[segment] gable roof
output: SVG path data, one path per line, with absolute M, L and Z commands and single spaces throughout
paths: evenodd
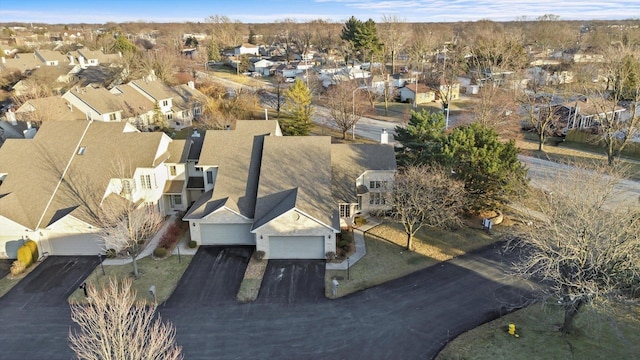
M 151 97 L 156 101 L 173 98 L 176 94 L 172 89 L 161 81 L 144 79 L 142 80 L 135 80 L 128 83 L 138 88 L 146 94 Z
M 121 101 L 117 98 L 104 87 L 95 87 L 91 85 L 83 87 L 75 87 L 63 95 L 63 97 L 73 96 L 80 100 L 99 114 L 104 114 L 116 112 L 122 110 Z
M 80 120 L 86 120 L 86 116 L 83 112 L 76 108 L 64 99 L 58 96 L 51 96 L 47 97 L 27 100 L 16 112 L 16 117 L 21 120 L 42 121 L 54 120 L 57 121 Z
M 396 171 L 396 160 L 393 146 L 385 144 L 331 144 L 332 194 L 337 202 L 344 202 L 353 203 L 357 202 L 355 183 L 356 179 L 368 170 L 377 170 Z
M 43 124 L 34 139 L 30 140 L 21 139 L 9 140 L 0 149 L 0 173 L 8 173 L 0 188 L 0 215 L 12 220 L 32 230 L 41 227 L 45 227 L 60 218 L 60 214 L 70 214 L 87 223 L 97 225 L 94 216 L 107 190 L 110 179 L 116 177 L 132 177 L 136 168 L 154 168 L 169 154 L 161 148 L 168 138 L 164 133 L 141 133 L 127 123 L 113 123 L 78 121 L 66 122 L 47 122 Z M 78 147 L 86 147 L 82 155 L 78 154 Z M 64 181 L 59 181 L 64 173 Z
M 339 218 L 337 206 L 331 194 L 331 137 L 288 136 L 286 137 L 265 137 L 262 160 L 262 170 L 260 175 L 255 213 L 254 230 L 274 219 L 294 207 L 333 229 L 339 229 Z

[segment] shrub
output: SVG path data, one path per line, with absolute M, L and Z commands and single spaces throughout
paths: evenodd
M 332 251 L 330 251 L 325 254 L 327 260 L 330 261 L 335 260 L 336 256 L 336 253 Z
M 23 245 L 18 249 L 17 254 L 17 260 L 21 262 L 27 267 L 31 265 L 33 261 L 32 255 L 31 251 L 29 247 L 25 245 Z
M 159 247 L 155 249 L 153 253 L 155 257 L 159 258 L 163 258 L 166 257 L 168 252 L 167 249 L 162 247 Z
M 192 249 L 197 247 L 197 242 L 195 240 L 191 240 L 188 245 L 188 247 Z
M 255 251 L 253 254 L 254 259 L 258 261 L 262 261 L 264 259 L 265 253 L 264 251 L 258 250 L 259 251 Z
M 358 216 L 357 215 L 354 219 L 354 224 L 358 226 L 364 225 L 368 223 L 367 222 L 366 218 Z
M 116 250 L 114 249 L 107 249 L 105 253 L 106 258 L 111 259 L 115 258 L 117 254 Z
M 12 265 L 10 269 L 10 273 L 15 276 L 25 271 L 26 267 L 26 265 L 20 261 L 18 260 L 17 260 L 13 262 Z
M 38 257 L 39 259 L 39 254 L 37 244 L 34 240 L 28 240 L 24 245 L 29 247 L 30 250 L 32 255 L 32 261 L 37 261 Z
M 340 240 L 338 243 L 338 247 L 345 249 L 345 250 L 348 249 L 349 245 L 350 245 L 350 241 L 346 240 Z

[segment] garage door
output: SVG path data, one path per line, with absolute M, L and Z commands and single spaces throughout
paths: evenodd
M 104 252 L 102 244 L 96 237 L 78 235 L 76 236 L 49 237 L 48 241 L 50 248 L 50 255 L 97 255 Z
M 269 253 L 269 258 L 274 259 L 325 259 L 324 240 L 324 236 L 270 236 L 269 239 L 270 248 Z
M 250 232 L 251 228 L 251 224 L 201 224 L 201 245 L 255 245 L 255 235 Z

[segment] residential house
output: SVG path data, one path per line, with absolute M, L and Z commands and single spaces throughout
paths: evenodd
M 198 166 L 198 162 L 202 149 L 205 133 L 201 134 L 195 129 L 187 141 L 188 153 L 186 161 L 186 174 L 187 178 L 186 191 L 187 201 L 190 207 L 204 192 L 204 174 L 201 167 Z
M 259 56 L 259 46 L 247 43 L 246 43 L 243 44 L 234 48 L 234 55 L 237 56 L 246 55 L 250 55 Z
M 49 121 L 53 120 L 58 121 L 64 121 L 87 120 L 87 114 L 82 111 L 60 96 L 51 96 L 43 98 L 31 99 L 24 102 L 15 112 L 16 119 L 20 121 L 41 122 Z
M 34 53 L 16 53 L 13 58 L 8 58 L 2 57 L 0 65 L 3 71 L 19 70 L 21 74 L 26 74 L 44 65 L 41 60 L 36 57 Z
M 35 55 L 44 65 L 49 66 L 69 65 L 69 59 L 58 51 L 40 49 L 35 51 Z
M 436 98 L 440 100 L 440 94 L 444 94 L 446 97 L 450 97 L 450 100 L 456 100 L 460 98 L 460 83 L 454 82 L 447 83 L 444 79 L 440 79 L 438 87 L 438 91 L 436 93 Z
M 324 259 L 327 253 L 336 251 L 336 234 L 340 232 L 340 227 L 351 223 L 356 212 L 388 209 L 384 194 L 392 186 L 395 169 L 395 154 L 391 145 L 349 145 L 334 147 L 329 137 L 283 137 L 277 121 L 251 121 L 238 121 L 234 130 L 209 130 L 205 138 L 197 165 L 202 169 L 205 193 L 197 200 L 184 217 L 190 224 L 191 238 L 200 244 L 217 245 L 221 244 L 252 245 L 270 259 Z
M 252 62 L 250 69 L 253 72 L 258 73 L 264 76 L 270 76 L 271 74 L 271 67 L 276 64 L 275 63 L 269 60 L 263 59 L 262 59 Z
M 436 100 L 436 96 L 435 92 L 424 84 L 407 84 L 407 85 L 399 89 L 401 102 L 409 102 L 417 104 L 422 104 L 435 101 Z
M 96 255 L 104 252 L 103 244 L 98 234 L 100 222 L 97 216 L 100 208 L 113 201 L 129 201 L 150 206 L 158 206 L 161 212 L 168 214 L 172 211 L 161 201 L 167 180 L 171 178 L 165 165 L 167 161 L 178 163 L 179 149 L 170 149 L 172 140 L 162 132 L 141 133 L 128 123 L 113 123 L 93 121 L 61 121 L 43 123 L 34 139 L 8 139 L 0 149 L 0 258 L 15 258 L 17 249 L 27 238 L 37 242 L 40 254 L 47 253 L 51 255 Z
M 89 85 L 85 87 L 75 87 L 63 94 L 62 98 L 86 115 L 87 119 L 106 122 L 118 122 L 123 121 L 122 114 L 123 108 L 121 100 L 112 94 L 104 87 L 96 87 Z
M 121 54 L 105 54 L 101 51 L 97 50 L 92 50 L 85 48 L 80 48 L 80 49 L 73 51 L 68 52 L 67 55 L 71 64 L 79 64 L 83 68 L 93 66 L 97 66 L 101 64 L 108 64 L 113 63 L 117 61 L 121 58 Z
M 617 105 L 610 101 L 603 99 L 596 99 L 582 98 L 577 100 L 566 102 L 561 105 L 556 107 L 556 113 L 559 118 L 559 122 L 565 126 L 567 131 L 574 129 L 582 129 L 597 128 L 600 124 L 601 120 L 606 118 L 611 119 L 612 117 L 621 118 L 626 110 L 625 108 Z

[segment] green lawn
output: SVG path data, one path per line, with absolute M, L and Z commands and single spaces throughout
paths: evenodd
M 576 317 L 577 333 L 563 336 L 557 329 L 562 320 L 562 313 L 559 307 L 536 304 L 490 322 L 461 335 L 450 343 L 438 356 L 438 360 L 467 359 L 503 359 L 507 360 L 532 359 L 637 359 L 640 352 L 640 306 L 630 307 L 609 307 L 614 315 L 605 314 L 589 307 Z M 507 330 L 509 323 L 515 324 L 518 338 L 508 335 Z
M 338 296 L 342 296 L 393 280 L 465 253 L 492 243 L 499 240 L 498 230 L 499 226 L 495 227 L 496 232 L 491 236 L 480 230 L 467 227 L 452 232 L 424 228 L 417 235 L 414 241 L 415 251 L 411 252 L 405 250 L 406 238 L 398 223 L 381 224 L 365 233 L 365 239 L 367 254 L 349 270 L 349 280 L 347 280 L 347 270 L 327 270 L 325 274 L 325 293 L 327 297 L 331 297 L 331 280 L 335 277 L 344 277 L 341 281 Z
M 190 263 L 192 256 L 181 255 L 179 263 L 177 255 L 173 255 L 163 260 L 155 260 L 151 257 L 146 257 L 137 261 L 137 263 L 140 274 L 139 278 L 133 280 L 133 287 L 136 291 L 138 300 L 153 301 L 148 289 L 154 284 L 156 288 L 157 302 L 161 303 L 168 299 L 174 290 L 182 275 Z M 100 286 L 107 284 L 110 277 L 118 279 L 129 278 L 133 278 L 133 268 L 131 263 L 123 265 L 104 266 L 106 276 L 103 275 L 101 267 L 97 266 L 95 270 L 87 277 L 86 282 L 96 284 Z M 84 294 L 82 290 L 76 290 L 69 298 L 69 302 L 80 302 L 84 301 Z

